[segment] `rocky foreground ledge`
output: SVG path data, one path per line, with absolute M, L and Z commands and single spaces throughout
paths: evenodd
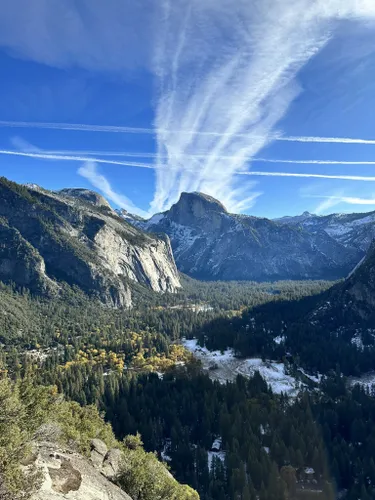
M 117 449 L 108 449 L 104 442 L 95 438 L 91 443 L 91 458 L 86 458 L 78 453 L 64 446 L 60 446 L 53 442 L 37 442 L 33 444 L 33 453 L 25 467 L 31 468 L 36 466 L 42 475 L 42 481 L 39 490 L 32 496 L 32 500 L 56 500 L 60 499 L 83 500 L 132 500 L 130 496 L 112 482 L 119 470 L 121 457 L 121 452 Z

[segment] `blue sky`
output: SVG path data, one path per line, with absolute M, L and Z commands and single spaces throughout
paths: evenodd
M 319 213 L 363 211 L 375 210 L 375 5 L 373 0 L 219 0 L 143 0 L 137 3 L 126 0 L 81 0 L 63 3 L 57 0 L 12 0 L 0 12 L 0 173 L 18 182 L 33 182 L 51 189 L 82 186 L 99 190 L 114 204 L 145 216 L 167 208 L 177 200 L 181 191 L 200 190 L 218 198 L 232 211 L 270 217 L 297 214 L 306 210 Z

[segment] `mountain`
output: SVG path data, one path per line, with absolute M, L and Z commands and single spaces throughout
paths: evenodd
M 325 230 L 308 231 L 299 225 L 286 224 L 264 218 L 229 213 L 220 201 L 201 193 L 182 193 L 179 201 L 166 212 L 155 215 L 147 221 L 132 218 L 130 214 L 125 215 L 126 219 L 135 225 L 153 233 L 165 233 L 170 237 L 173 251 L 179 270 L 195 278 L 213 280 L 254 280 L 303 279 L 336 279 L 347 275 L 365 254 L 361 248 L 345 245 L 332 237 Z
M 29 289 L 34 293 L 52 293 L 58 290 L 62 281 L 77 286 L 87 293 L 97 295 L 106 304 L 114 306 L 130 306 L 132 289 L 136 283 L 157 292 L 174 292 L 181 286 L 168 238 L 164 236 L 158 237 L 145 233 L 129 224 L 116 214 L 103 197 L 91 191 L 78 189 L 66 189 L 59 192 L 48 191 L 36 186 L 22 186 L 1 177 L 0 182 L 0 279 Z
M 336 241 L 348 248 L 353 247 L 366 252 L 375 236 L 375 212 L 347 214 L 332 214 L 325 216 L 320 216 L 306 212 L 299 216 L 285 217 L 274 220 L 280 224 L 288 225 L 294 227 L 299 226 L 310 233 L 315 233 L 319 231 L 324 231 Z

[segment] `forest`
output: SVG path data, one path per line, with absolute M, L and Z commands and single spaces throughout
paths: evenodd
M 347 358 L 348 368 L 357 356 L 355 345 L 346 351 L 332 339 L 323 344 L 319 331 L 313 336 L 301 319 L 288 334 L 288 346 L 272 343 L 273 328 L 262 325 L 266 319 L 276 328 L 291 315 L 302 318 L 307 307 L 321 298 L 332 283 L 323 282 L 237 283 L 201 283 L 198 287 L 192 279 L 178 296 L 139 297 L 138 308 L 120 311 L 104 307 L 77 290 L 66 287 L 60 297 L 48 301 L 4 285 L 0 288 L 1 311 L 0 322 L 0 362 L 11 384 L 23 384 L 32 371 L 36 387 L 53 387 L 69 401 L 101 411 L 120 443 L 126 436 L 140 433 L 146 452 L 155 452 L 167 463 L 177 480 L 196 489 L 203 500 L 230 500 L 335 499 L 337 494 L 348 500 L 374 498 L 375 468 L 372 451 L 375 445 L 375 401 L 371 393 L 359 387 L 349 388 L 345 376 L 351 374 L 343 361 Z M 240 356 L 258 356 L 288 360 L 291 368 L 300 365 L 322 375 L 320 383 L 304 388 L 297 397 L 275 394 L 258 372 L 250 379 L 238 376 L 234 383 L 220 384 L 212 380 L 180 342 L 181 338 L 194 336 L 211 349 L 233 347 Z M 359 372 L 365 366 L 363 353 L 357 364 Z

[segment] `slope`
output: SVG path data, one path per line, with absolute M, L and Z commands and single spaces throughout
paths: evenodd
M 121 218 L 94 193 L 89 196 L 86 190 L 82 198 L 82 190 L 72 190 L 56 193 L 39 188 L 29 188 L 0 178 L 0 279 L 6 282 L 13 282 L 17 285 L 29 288 L 32 293 L 56 293 L 61 282 L 77 286 L 89 294 L 97 295 L 106 304 L 117 306 L 130 306 L 132 284 L 140 284 L 157 292 L 173 292 L 181 286 L 168 238 L 152 236 L 128 224 Z

